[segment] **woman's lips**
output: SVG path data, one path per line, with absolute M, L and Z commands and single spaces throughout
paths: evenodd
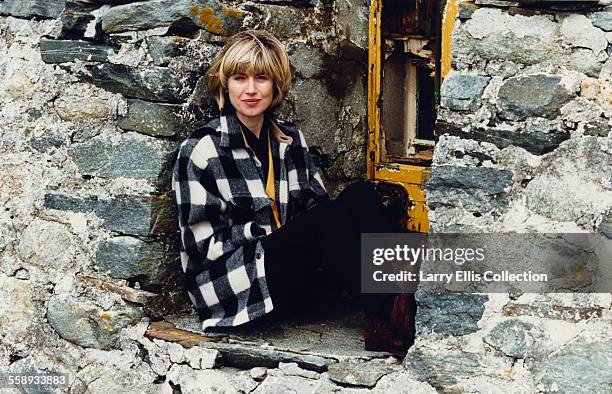
M 250 99 L 248 100 L 242 100 L 246 105 L 251 106 L 255 106 L 262 100 L 258 99 Z

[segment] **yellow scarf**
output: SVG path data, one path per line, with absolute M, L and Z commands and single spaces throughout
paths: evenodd
M 271 206 L 273 211 L 273 215 L 276 223 L 277 228 L 281 227 L 279 216 L 278 208 L 276 203 L 275 184 L 274 174 L 273 161 L 270 141 L 271 135 L 268 135 L 268 163 L 269 161 L 268 169 L 268 173 L 267 180 L 265 188 L 266 193 L 272 201 Z

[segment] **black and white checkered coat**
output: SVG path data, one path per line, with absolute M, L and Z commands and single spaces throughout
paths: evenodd
M 274 225 L 271 214 L 271 201 L 265 192 L 261 164 L 246 144 L 237 118 L 233 115 L 221 115 L 193 134 L 181 145 L 173 174 L 173 188 L 177 204 L 182 243 L 181 252 L 182 267 L 185 273 L 188 293 L 197 310 L 204 329 L 213 326 L 236 326 L 255 319 L 271 311 L 273 307 L 266 283 L 264 262 L 265 254 L 259 239 L 272 232 Z M 323 183 L 313 163 L 303 135 L 294 124 L 271 118 L 270 141 L 275 164 L 275 187 L 281 225 L 293 217 L 327 196 Z

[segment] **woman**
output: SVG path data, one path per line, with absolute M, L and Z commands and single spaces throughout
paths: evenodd
M 218 105 L 221 115 L 190 136 L 181 146 L 173 175 L 173 186 L 178 208 L 182 242 L 181 259 L 190 297 L 197 308 L 203 328 L 241 325 L 259 318 L 271 312 L 290 313 L 300 308 L 300 304 L 317 302 L 323 282 L 340 284 L 357 297 L 360 292 L 359 244 L 361 232 L 390 232 L 391 224 L 374 189 L 363 181 L 346 188 L 334 202 L 329 199 L 301 132 L 294 124 L 276 119 L 272 112 L 281 102 L 289 90 L 291 79 L 288 57 L 281 43 L 268 33 L 252 30 L 234 35 L 215 59 L 209 71 L 209 92 Z M 408 295 L 373 294 L 360 297 L 366 311 L 365 345 L 367 350 L 384 350 L 403 354 L 414 340 L 414 298 Z

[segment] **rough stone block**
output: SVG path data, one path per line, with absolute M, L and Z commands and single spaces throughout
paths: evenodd
M 47 318 L 50 324 L 62 338 L 80 346 L 108 350 L 114 347 L 116 343 L 121 330 L 138 322 L 143 316 L 141 309 L 132 306 L 116 304 L 107 311 L 89 301 L 73 297 L 63 298 L 55 295 L 48 303 Z
M 607 32 L 612 31 L 612 12 L 606 11 L 596 12 L 590 15 L 589 16 L 593 25 Z
M 248 345 L 211 342 L 201 342 L 199 346 L 210 349 L 216 349 L 222 354 L 219 362 L 224 365 L 235 366 L 241 368 L 252 368 L 257 366 L 270 367 L 270 368 L 277 367 L 279 362 L 284 362 L 288 363 L 293 362 L 297 363 L 301 368 L 322 372 L 326 370 L 332 361 L 323 357 L 296 353 L 271 349 L 267 349 L 255 346 Z
M 484 338 L 484 341 L 507 356 L 515 358 L 524 358 L 528 349 L 534 346 L 535 340 L 531 332 L 534 327 L 533 325 L 516 319 L 508 320 L 502 322 L 492 329 L 490 333 Z
M 196 346 L 186 350 L 184 353 L 184 356 L 187 362 L 192 368 L 197 369 L 209 369 L 214 367 L 216 360 L 219 356 L 219 352 L 217 350 L 201 348 Z
M 28 226 L 22 234 L 19 246 L 19 255 L 23 260 L 40 267 L 49 267 L 55 269 L 66 269 L 68 264 L 72 261 L 75 250 L 73 246 L 73 236 L 66 225 L 60 223 L 38 219 L 34 219 Z
M 99 65 L 89 65 L 85 67 L 85 71 L 79 71 L 75 74 L 81 79 L 103 89 L 132 98 L 139 98 L 147 100 L 176 103 L 183 102 L 188 98 L 196 83 L 195 76 L 188 75 L 184 77 L 176 74 L 172 69 L 154 66 L 148 66 L 141 68 L 134 68 L 119 64 L 104 63 Z
M 609 210 L 609 211 L 605 213 L 598 227 L 599 231 L 601 232 L 609 238 L 612 239 L 612 210 Z
M 403 364 L 408 371 L 411 378 L 421 381 L 425 381 L 440 391 L 444 388 L 451 386 L 463 379 L 481 375 L 483 368 L 480 363 L 478 355 L 459 351 L 458 350 L 446 351 L 441 354 L 424 353 L 417 348 L 408 352 Z
M 6 0 L 0 4 L 0 14 L 6 14 L 18 17 L 27 18 L 31 17 L 58 18 L 64 9 L 66 4 L 65 0 Z
M 161 275 L 166 262 L 165 252 L 163 244 L 155 242 L 146 242 L 134 237 L 128 236 L 113 237 L 113 238 L 101 242 L 96 255 L 96 264 L 101 272 L 110 272 L 110 277 L 121 279 L 137 278 L 145 283 L 158 282 L 162 279 Z
M 80 38 L 84 36 L 88 23 L 95 19 L 94 15 L 91 14 L 92 8 L 79 3 L 69 2 L 60 17 L 60 20 L 62 24 L 62 30 L 61 37 L 74 38 Z
M 201 27 L 210 33 L 227 36 L 237 33 L 241 28 L 246 13 L 239 9 L 226 6 L 217 0 L 152 0 L 145 2 L 141 2 L 113 7 L 101 17 L 101 24 L 103 32 L 112 33 L 134 30 L 144 30 L 158 27 L 175 25 L 190 26 L 196 29 Z
M 522 316 L 536 316 L 541 318 L 566 321 L 575 323 L 585 320 L 603 317 L 603 308 L 600 306 L 593 306 L 577 307 L 565 306 L 547 302 L 539 302 L 531 304 L 510 303 L 504 306 L 502 310 L 503 315 L 511 317 Z
M 568 344 L 548 358 L 536 374 L 535 381 L 542 392 L 549 393 L 553 392 L 570 393 L 602 393 L 609 392 L 612 379 L 612 343 L 610 340 L 590 343 L 576 342 Z
M 563 51 L 559 43 L 559 25 L 542 15 L 527 17 L 520 15 L 511 15 L 498 8 L 483 7 L 474 11 L 470 18 L 453 35 L 453 55 L 458 59 L 464 59 L 468 63 L 478 59 L 511 61 L 518 64 L 534 64 L 553 59 L 557 62 Z
M 504 213 L 508 208 L 508 196 L 504 189 L 512 183 L 512 172 L 507 170 L 500 170 L 488 167 L 472 167 L 438 166 L 433 168 L 432 176 L 426 185 L 428 206 L 434 209 L 438 206 L 450 206 L 461 207 L 470 211 L 479 212 L 489 212 Z
M 591 22 L 586 16 L 574 14 L 575 15 L 570 15 L 563 20 L 560 31 L 562 35 L 563 41 L 566 45 L 579 48 L 589 48 L 597 55 L 607 49 L 608 42 L 603 31 L 594 27 Z
M 122 135 L 122 140 L 116 144 L 106 138 L 96 138 L 80 144 L 73 144 L 68 152 L 78 167 L 82 175 L 86 175 L 106 177 L 121 177 L 137 179 L 146 179 L 152 182 L 161 182 L 163 177 L 168 177 L 175 144 L 136 133 L 130 132 Z
M 116 104 L 110 100 L 92 95 L 88 96 L 66 94 L 59 97 L 53 103 L 54 108 L 61 119 L 69 121 L 78 120 L 93 121 L 107 119 L 114 116 L 116 109 Z
M 177 228 L 177 216 L 172 198 L 165 196 L 138 196 L 122 195 L 110 200 L 102 200 L 95 197 L 80 198 L 61 194 L 46 194 L 44 204 L 45 208 L 78 212 L 95 212 L 98 217 L 104 219 L 104 226 L 109 230 L 124 234 L 143 236 L 174 233 Z
M 7 343 L 17 343 L 23 341 L 27 335 L 31 335 L 31 325 L 34 321 L 39 307 L 33 298 L 32 286 L 26 281 L 0 275 L 0 299 L 4 300 L 0 305 L 0 334 Z
M 190 119 L 186 119 L 189 115 L 185 113 L 181 114 L 183 109 L 182 105 L 164 104 L 132 99 L 128 101 L 128 114 L 118 117 L 117 125 L 124 130 L 130 130 L 154 136 L 173 136 L 182 131 L 186 131 L 191 127 L 187 124 Z
M 151 36 L 146 39 L 148 47 L 148 52 L 151 56 L 155 65 L 160 66 L 167 66 L 173 58 L 181 54 L 181 50 L 188 41 L 186 38 L 178 36 Z
M 452 110 L 463 111 L 473 111 L 477 109 L 480 101 L 481 96 L 491 77 L 457 72 L 451 72 L 444 80 L 441 89 L 441 105 Z
M 469 131 L 465 131 L 460 125 L 456 125 L 439 120 L 436 124 L 436 130 L 439 135 L 447 134 L 463 138 L 495 144 L 498 148 L 502 149 L 512 145 L 522 148 L 533 154 L 540 155 L 553 151 L 564 141 L 568 140 L 570 137 L 569 133 L 551 131 L 545 132 L 533 129 L 527 130 L 512 130 L 493 128 L 475 128 Z
M 544 74 L 533 74 L 514 77 L 507 79 L 501 86 L 499 90 L 497 100 L 498 100 L 499 114 L 502 118 L 513 120 L 523 119 L 529 117 L 542 117 L 553 118 L 559 114 L 560 108 L 574 97 L 561 83 L 561 77 Z
M 484 311 L 484 305 L 488 300 L 487 295 L 480 295 L 464 293 L 438 293 L 434 294 L 418 291 L 416 294 L 416 299 L 419 306 L 416 317 L 417 332 L 425 335 L 428 331 L 432 331 L 447 335 L 463 335 L 478 331 L 477 323 L 481 318 Z
M 113 52 L 116 48 L 108 45 L 92 43 L 92 42 L 77 40 L 55 40 L 42 38 L 40 42 L 40 51 L 42 60 L 47 63 L 60 63 L 73 62 L 77 59 L 81 61 L 102 62 L 107 61 L 109 52 Z
M 297 74 L 304 78 L 311 78 L 321 74 L 324 63 L 321 52 L 318 48 L 299 42 L 288 44 L 287 49 L 291 64 L 295 69 L 296 74 Z
M 301 8 L 289 7 L 279 5 L 267 4 L 257 4 L 252 7 L 252 11 L 255 17 L 262 22 L 261 28 L 269 32 L 278 38 L 282 40 L 295 37 L 305 33 L 310 25 L 308 21 L 307 16 L 310 11 Z
M 392 370 L 387 366 L 379 365 L 371 365 L 363 363 L 339 362 L 329 366 L 328 371 L 330 379 L 341 384 L 346 384 L 354 386 L 370 387 L 374 387 L 380 378 Z

